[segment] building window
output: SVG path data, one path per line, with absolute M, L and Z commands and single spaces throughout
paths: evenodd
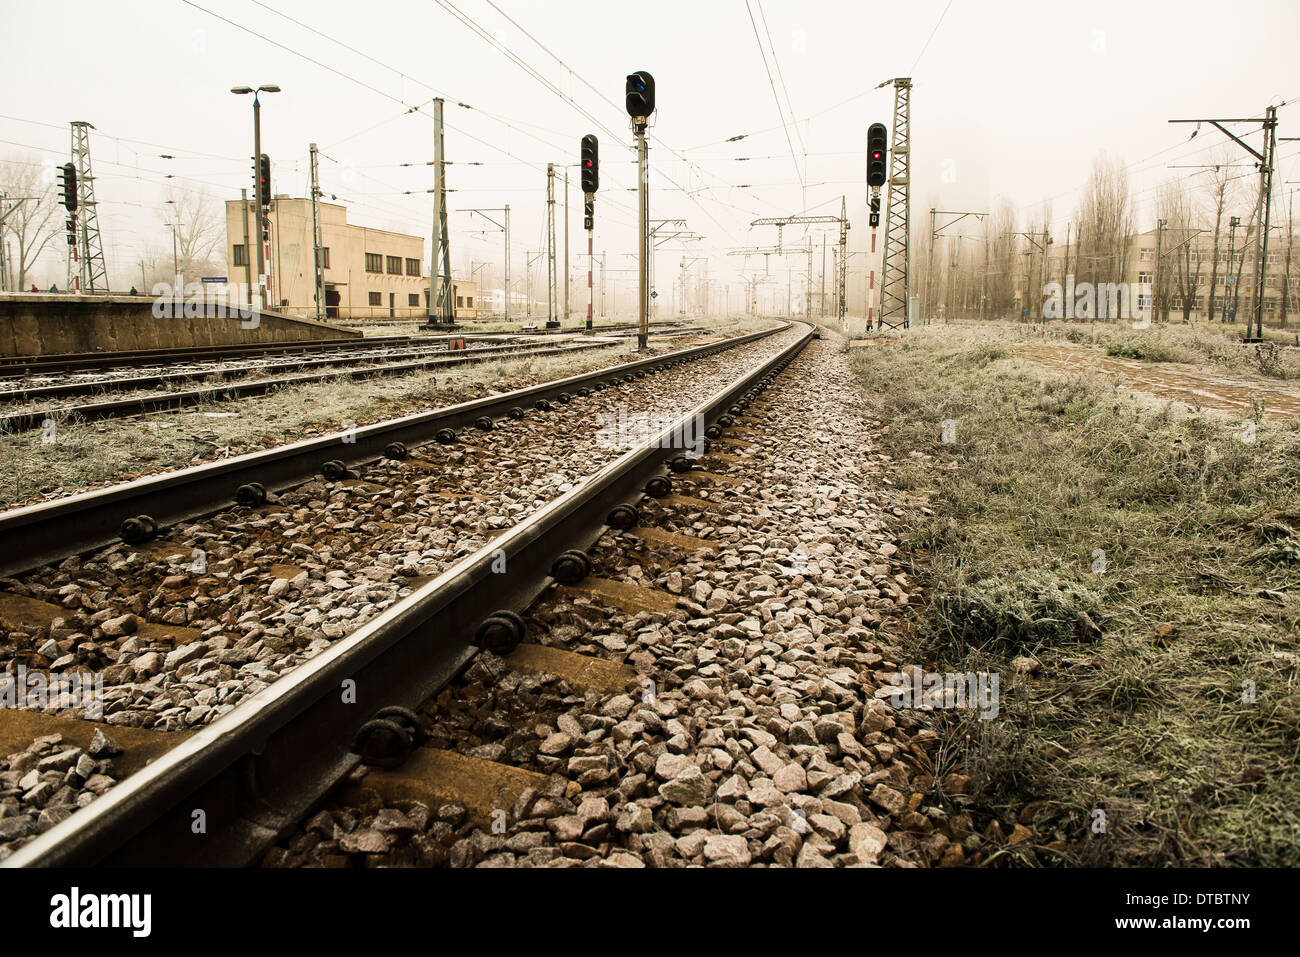
M 1142 249 L 1139 257 L 1141 261 L 1150 261 L 1153 257 L 1153 249 Z
M 405 261 L 406 271 L 406 275 L 418 277 L 420 274 L 420 260 L 412 258 L 406 258 Z
M 387 273 L 394 275 L 402 275 L 402 258 L 395 256 L 387 256 Z
M 241 244 L 232 246 L 233 255 L 232 256 L 232 262 L 234 266 L 245 266 L 249 265 L 247 246 Z
M 463 296 L 457 296 L 457 308 L 465 308 L 465 303 Z
M 370 306 L 382 306 L 382 293 L 373 291 L 368 293 L 368 301 Z
M 1150 283 L 1153 281 L 1152 274 L 1148 272 L 1139 272 L 1138 277 L 1138 283 Z
M 474 308 L 474 299 L 472 295 L 466 298 L 467 308 Z
M 408 295 L 408 305 L 411 307 L 419 307 L 419 293 L 413 293 Z
M 376 273 L 380 273 L 383 271 L 382 264 L 382 258 L 381 254 L 365 253 L 365 267 L 367 272 Z
M 322 268 L 330 268 L 330 251 L 328 247 L 320 247 L 318 251 L 319 257 L 319 266 Z

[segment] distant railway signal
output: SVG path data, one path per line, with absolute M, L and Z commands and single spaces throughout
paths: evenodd
M 75 165 L 69 162 L 59 168 L 58 176 L 63 196 L 63 204 L 68 212 L 75 212 L 78 204 L 77 193 L 77 173 Z
M 598 189 L 599 178 L 598 173 L 598 138 L 592 134 L 587 134 L 581 138 L 582 189 L 585 194 L 594 194 Z
M 271 204 L 271 185 L 270 162 L 269 156 L 264 153 L 259 157 L 258 174 L 259 184 L 261 192 L 261 200 L 263 207 L 269 208 Z
M 886 126 L 881 123 L 874 123 L 869 127 L 867 140 L 868 154 L 867 183 L 872 187 L 879 187 L 884 185 L 886 181 L 886 155 L 888 148 Z
M 647 71 L 638 71 L 627 76 L 626 83 L 626 108 L 629 116 L 635 119 L 649 117 L 655 110 L 655 83 L 653 78 Z

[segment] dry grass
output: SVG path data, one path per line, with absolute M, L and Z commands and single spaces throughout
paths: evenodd
M 1254 444 L 1243 443 L 1235 423 L 1143 407 L 1099 381 L 1050 373 L 1005 357 L 1020 329 L 932 327 L 901 333 L 901 344 L 855 351 L 866 399 L 891 426 L 883 444 L 899 463 L 895 483 L 930 495 L 934 516 L 918 516 L 905 550 L 929 593 L 917 623 L 918 651 L 940 670 L 998 670 L 1002 683 L 1002 711 L 994 722 L 980 722 L 964 711 L 939 715 L 944 741 L 940 771 L 972 774 L 976 818 L 1032 826 L 1037 839 L 1004 855 L 1002 861 L 1124 865 L 1214 864 L 1281 865 L 1300 861 L 1300 695 L 1296 636 L 1300 604 L 1300 428 L 1261 426 Z M 1022 654 L 1042 663 L 1033 677 L 1016 676 L 1009 662 Z M 1081 611 L 1101 628 L 1094 641 L 1076 627 Z M 942 443 L 940 422 L 956 420 L 956 443 Z M 1107 834 L 1090 832 L 1097 809 L 1107 816 Z M 1242 691 L 1254 683 L 1254 702 Z

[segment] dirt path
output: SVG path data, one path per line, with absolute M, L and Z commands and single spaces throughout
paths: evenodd
M 1144 393 L 1159 399 L 1180 402 L 1194 409 L 1217 412 L 1236 417 L 1248 417 L 1253 411 L 1252 398 L 1262 398 L 1269 418 L 1300 418 L 1300 388 L 1291 384 L 1276 383 L 1226 371 L 1210 370 L 1182 364 L 1146 362 L 1109 356 L 1098 351 L 1067 346 L 1045 345 L 1015 345 L 1014 351 L 1016 355 L 1046 367 L 1074 373 L 1088 371 L 1102 374 L 1130 391 Z

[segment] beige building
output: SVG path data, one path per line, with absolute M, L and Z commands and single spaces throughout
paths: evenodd
M 424 267 L 424 238 L 349 224 L 345 206 L 320 202 L 321 250 L 327 319 L 353 319 L 422 318 L 428 315 L 429 281 Z M 292 315 L 314 315 L 316 309 L 312 263 L 312 215 L 310 199 L 278 195 L 273 199 L 268 216 L 270 223 L 270 260 L 267 266 L 270 304 Z M 257 236 L 252 199 L 241 217 L 242 200 L 226 201 L 226 230 L 230 283 L 256 284 L 256 249 L 249 250 L 245 237 Z M 476 283 L 453 279 L 456 320 L 478 318 Z
M 1236 229 L 1229 265 L 1229 231 L 1225 222 L 1219 241 L 1216 269 L 1213 230 L 1198 232 L 1186 240 L 1170 229 L 1160 238 L 1154 229 L 1133 236 L 1129 246 L 1124 275 L 1105 279 L 1123 282 L 1136 289 L 1149 290 L 1157 301 L 1167 300 L 1169 319 L 1182 321 L 1184 295 L 1190 302 L 1190 322 L 1208 318 L 1212 292 L 1215 322 L 1223 321 L 1225 308 L 1239 323 L 1254 315 L 1258 250 L 1254 234 L 1246 242 L 1244 228 Z M 1270 236 L 1264 274 L 1263 321 L 1266 326 L 1295 322 L 1300 313 L 1300 237 L 1289 238 L 1275 225 Z M 1047 281 L 1063 282 L 1068 257 L 1070 273 L 1078 276 L 1078 247 L 1060 244 L 1050 247 Z M 1146 306 L 1148 297 L 1139 293 L 1139 305 Z M 1162 268 L 1156 270 L 1158 245 Z

